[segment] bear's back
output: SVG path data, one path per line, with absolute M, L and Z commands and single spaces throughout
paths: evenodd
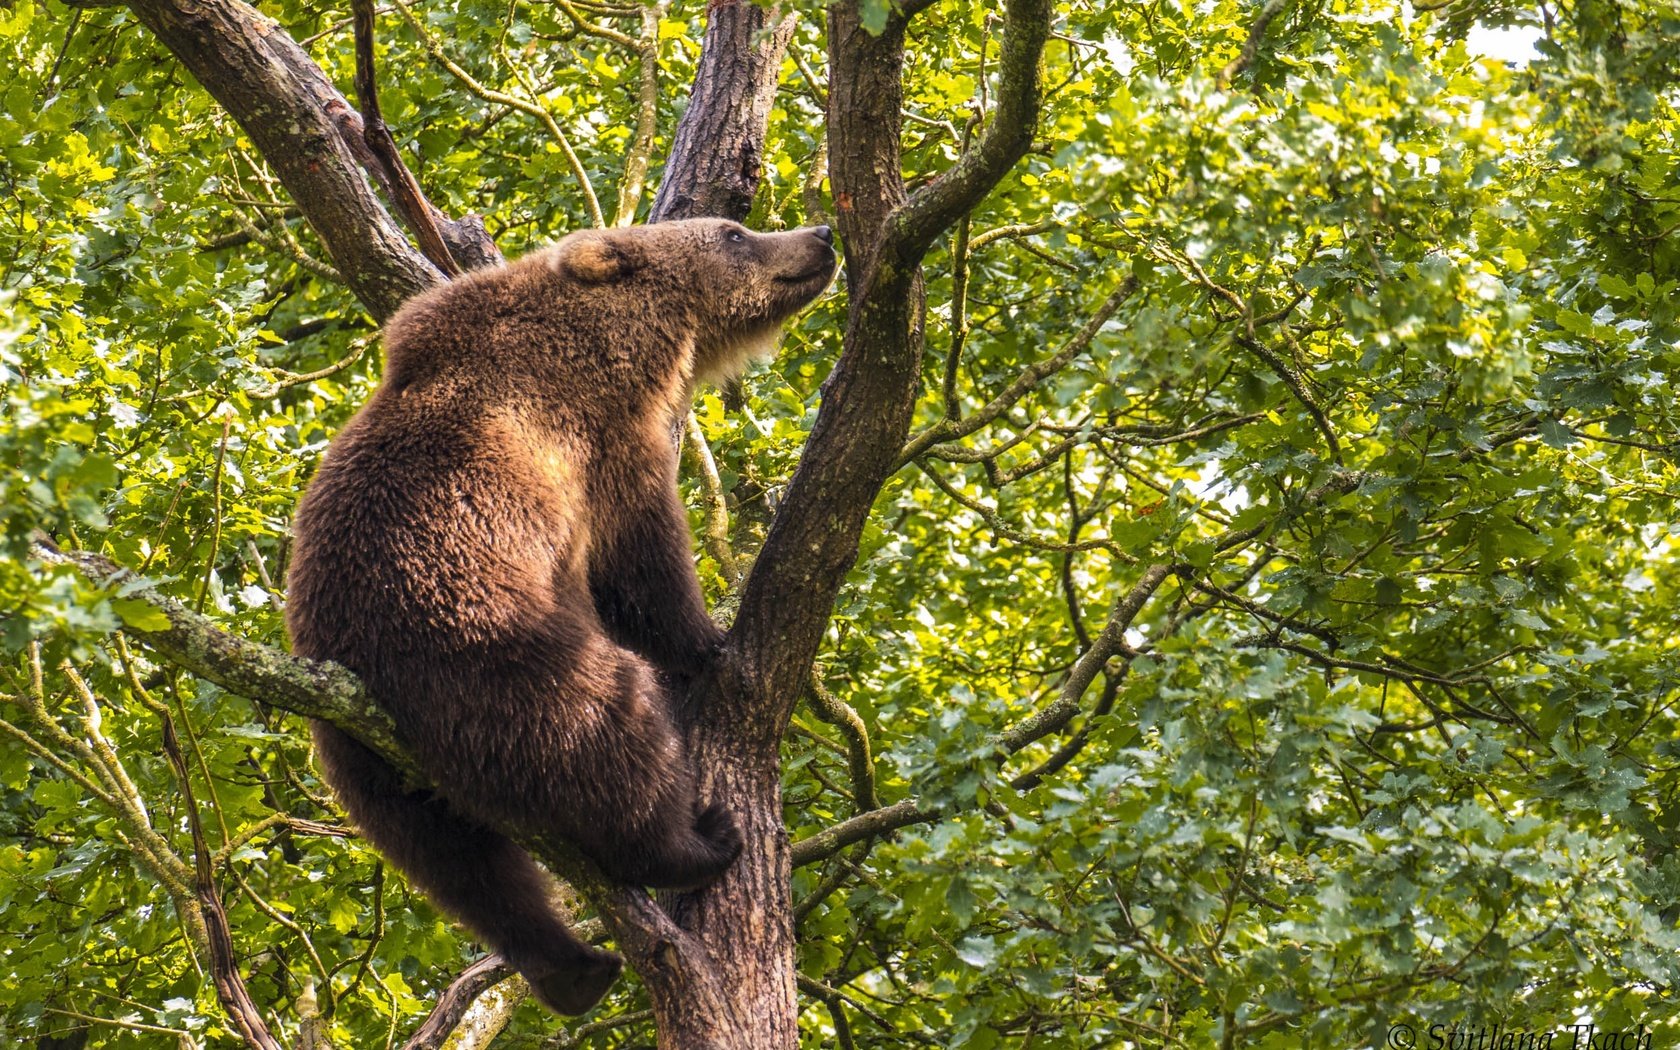
M 334 440 L 295 517 L 288 622 L 298 654 L 336 661 L 364 674 L 375 673 L 372 658 L 401 660 L 479 648 L 525 630 L 561 602 L 574 603 L 588 592 L 583 566 L 588 544 L 582 476 L 588 450 L 564 448 L 547 435 L 537 435 L 513 412 L 492 406 L 453 403 L 446 390 L 386 386 Z

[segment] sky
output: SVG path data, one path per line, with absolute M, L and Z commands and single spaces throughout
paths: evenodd
M 1471 54 L 1482 57 L 1496 58 L 1515 66 L 1523 66 L 1539 57 L 1534 45 L 1541 35 L 1541 29 L 1533 26 L 1502 28 L 1483 27 L 1478 25 L 1471 28 L 1466 39 L 1466 45 Z

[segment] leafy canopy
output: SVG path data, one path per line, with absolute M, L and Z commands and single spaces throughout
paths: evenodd
M 1059 4 L 1040 139 L 1029 159 L 929 262 L 922 446 L 882 493 L 816 672 L 869 730 L 878 803 L 914 798 L 949 815 L 795 872 L 809 1045 L 1031 1047 L 1379 1045 L 1395 1021 L 1563 1031 L 1578 1017 L 1675 1039 L 1680 846 L 1674 371 L 1680 366 L 1675 15 L 1644 0 L 1421 10 L 1348 0 L 1258 7 L 1105 3 Z M 287 521 L 326 442 L 378 380 L 375 332 L 240 131 L 123 9 L 20 0 L 0 10 L 0 379 L 0 588 L 5 734 L 0 740 L 0 1042 L 82 1033 L 88 1047 L 235 1045 L 169 884 L 192 854 L 182 794 L 162 748 L 163 717 L 177 724 L 251 994 L 286 1034 L 306 1021 L 309 985 L 339 1045 L 378 1046 L 412 1028 L 474 951 L 355 838 L 342 838 L 298 721 L 114 646 L 113 630 L 158 626 L 148 605 L 31 558 L 33 530 L 112 556 L 244 637 L 280 645 Z M 430 52 L 436 49 L 492 89 L 540 99 L 608 209 L 637 129 L 639 58 L 623 42 L 579 31 L 566 5 L 437 0 L 381 17 L 382 104 L 431 198 L 451 214 L 479 210 L 510 256 L 589 221 L 579 177 L 546 123 L 478 96 Z M 781 355 L 730 398 L 706 391 L 695 409 L 729 502 L 732 552 L 750 558 L 798 458 L 845 320 L 843 287 L 796 324 Z M 913 183 L 954 162 L 984 111 L 998 44 L 989 5 L 944 1 L 911 22 L 904 172 Z M 821 13 L 802 9 L 771 128 L 754 225 L 791 227 L 834 208 L 824 177 Z M 786 752 L 787 819 L 796 841 L 866 807 L 837 730 L 803 705 Z M 701 4 L 585 6 L 585 18 L 658 39 L 655 159 L 670 137 L 699 48 Z M 1151 565 L 1167 566 L 1067 727 L 998 762 L 998 737 L 1053 701 L 1072 664 Z M 346 6 L 278 0 L 263 7 L 348 89 L 351 57 Z M 963 429 L 1035 362 L 1049 360 L 1128 278 L 1137 285 L 1078 353 L 981 426 Z M 621 984 L 587 1046 L 635 1046 L 648 1025 L 635 983 Z M 1515 65 L 1476 53 L 1474 19 L 1531 33 L 1537 54 Z M 498 1046 L 568 1045 L 558 1023 L 525 1006 Z M 709 547 L 701 571 L 725 611 L 730 579 Z

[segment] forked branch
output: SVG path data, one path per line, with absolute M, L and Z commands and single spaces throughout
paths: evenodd
M 373 316 L 383 321 L 405 300 L 443 279 L 438 269 L 411 245 L 368 185 L 357 160 L 340 133 L 338 115 L 352 110 L 320 68 L 275 21 L 241 0 L 129 0 L 130 9 L 240 124 L 258 151 L 271 166 L 324 243 L 335 268 Z
M 1041 105 L 1040 58 L 1050 31 L 1052 6 L 1049 0 L 1012 0 L 1005 9 L 995 104 L 978 142 L 950 168 L 915 194 L 891 216 L 882 252 L 903 267 L 915 266 L 937 238 L 980 203 L 1031 147 Z
M 383 180 L 393 195 L 394 202 L 415 234 L 426 257 L 445 274 L 452 277 L 460 274 L 461 269 L 452 256 L 435 221 L 435 209 L 425 198 L 416 178 L 401 158 L 395 141 L 383 119 L 377 92 L 373 36 L 375 12 L 373 0 L 352 0 L 355 47 L 355 85 L 362 121 L 361 138 L 384 173 Z

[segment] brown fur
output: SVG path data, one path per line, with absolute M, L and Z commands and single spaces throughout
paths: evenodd
M 565 1014 L 587 1010 L 618 975 L 619 959 L 578 941 L 550 906 L 545 874 L 499 827 L 564 835 L 616 880 L 657 887 L 690 887 L 717 878 L 741 850 L 740 836 L 727 810 L 702 805 L 674 723 L 672 693 L 704 667 L 722 638 L 699 592 L 671 437 L 696 380 L 731 375 L 831 281 L 835 260 L 826 228 L 765 235 L 716 219 L 576 234 L 505 267 L 476 272 L 411 300 L 386 326 L 386 382 L 336 439 L 297 513 L 287 621 L 297 653 L 349 666 L 389 712 L 438 793 L 409 793 L 387 763 L 326 723 L 314 726 L 321 767 L 363 833 L 420 889 L 523 973 L 542 1002 Z

